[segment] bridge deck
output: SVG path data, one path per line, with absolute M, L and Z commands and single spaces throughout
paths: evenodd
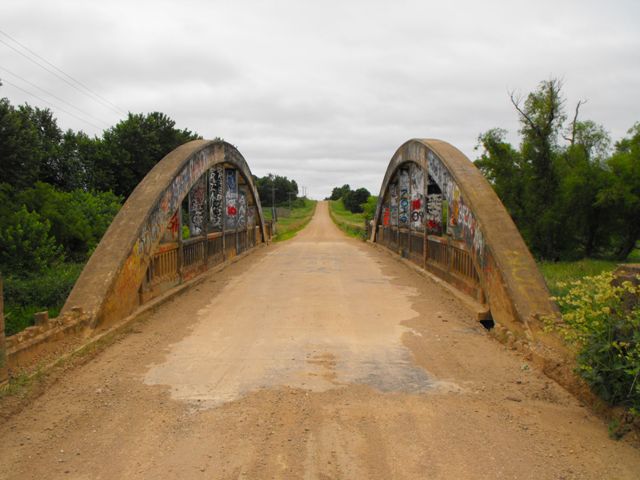
M 640 455 L 631 445 L 609 441 L 605 426 L 563 390 L 527 364 L 526 360 L 494 341 L 446 292 L 385 254 L 341 234 L 328 217 L 326 203 L 321 203 L 311 224 L 293 240 L 256 252 L 171 302 L 92 361 L 73 370 L 36 401 L 0 426 L 0 478 L 287 478 L 409 479 L 433 478 L 638 478 Z

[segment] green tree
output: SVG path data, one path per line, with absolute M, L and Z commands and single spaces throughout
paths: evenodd
M 58 245 L 50 232 L 50 224 L 46 219 L 42 219 L 37 213 L 29 211 L 24 205 L 0 226 L 0 266 L 6 275 L 21 276 L 26 275 L 31 272 L 41 271 L 63 259 L 62 247 Z
M 557 258 L 563 248 L 566 237 L 560 213 L 556 208 L 549 208 L 555 205 L 559 188 L 559 177 L 555 168 L 555 161 L 559 153 L 558 139 L 566 117 L 563 110 L 564 101 L 561 95 L 561 82 L 555 78 L 541 82 L 536 90 L 528 95 L 523 105 L 512 93 L 511 100 L 518 113 L 521 126 L 520 132 L 522 139 L 520 154 L 530 170 L 524 190 L 526 208 L 524 212 L 528 229 L 526 233 L 533 248 L 544 258 Z
M 364 211 L 363 204 L 365 204 L 370 196 L 370 192 L 365 188 L 360 188 L 354 191 L 349 191 L 343 198 L 344 207 L 353 213 L 360 213 Z
M 341 187 L 334 187 L 332 191 L 332 193 L 329 199 L 334 201 L 345 197 L 351 190 L 350 185 L 346 184 Z
M 101 148 L 93 152 L 98 156 L 93 163 L 94 188 L 101 190 L 110 190 L 119 195 L 127 197 L 150 170 L 166 155 L 179 146 L 189 141 L 200 138 L 197 134 L 185 129 L 182 130 L 175 128 L 175 122 L 166 115 L 159 112 L 154 112 L 149 114 L 129 114 L 127 118 L 104 132 Z
M 18 200 L 30 210 L 38 213 L 40 217 L 47 221 L 51 227 L 51 232 L 59 244 L 63 246 L 68 257 L 76 261 L 84 261 L 95 247 L 110 224 L 113 218 L 120 208 L 121 199 L 110 192 L 89 192 L 79 189 L 68 192 L 61 191 L 46 183 L 38 182 L 33 188 L 25 190 L 18 195 Z
M 608 185 L 598 194 L 598 202 L 609 211 L 615 222 L 614 234 L 615 250 L 616 257 L 623 260 L 627 258 L 640 238 L 640 123 L 636 123 L 628 132 L 629 136 L 616 143 L 614 154 L 608 159 L 607 164 L 610 174 L 608 178 Z
M 507 132 L 503 129 L 495 128 L 479 135 L 476 150 L 482 148 L 482 154 L 474 163 L 489 181 L 516 223 L 521 225 L 526 209 L 524 194 L 524 187 L 531 174 L 529 163 L 523 162 L 520 153 L 511 146 L 505 139 Z
M 36 127 L 24 110 L 17 110 L 12 106 L 7 98 L 1 98 L 0 103 L 0 170 L 2 174 L 2 181 L 20 189 L 30 187 L 39 177 L 40 168 L 42 157 L 42 153 L 39 148 L 39 137 Z
M 276 205 L 288 205 L 289 199 L 296 200 L 299 191 L 297 183 L 294 179 L 289 180 L 286 176 L 275 175 L 271 173 L 263 177 L 254 177 L 254 180 L 262 206 L 271 206 L 274 200 Z

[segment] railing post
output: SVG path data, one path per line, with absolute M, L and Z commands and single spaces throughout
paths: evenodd
M 205 173 L 205 182 L 204 191 L 205 189 L 204 208 L 205 213 L 203 219 L 204 241 L 203 264 L 206 270 L 208 263 L 208 247 L 209 243 L 208 241 L 209 207 L 209 176 L 211 173 L 209 169 Z
M 0 384 L 4 383 L 8 378 L 8 370 L 6 350 L 5 331 L 4 319 L 3 288 L 3 282 L 0 274 Z
M 183 235 L 182 231 L 183 227 L 182 210 L 182 203 L 180 203 L 178 210 L 178 240 L 177 263 L 177 268 L 179 280 L 179 283 L 182 283 L 183 279 L 183 268 L 184 254 Z

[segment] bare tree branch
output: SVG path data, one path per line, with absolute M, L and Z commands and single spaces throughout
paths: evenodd
M 580 107 L 585 104 L 588 100 L 579 100 L 576 106 L 575 110 L 575 114 L 572 123 L 571 137 L 569 138 L 562 136 L 566 139 L 565 140 L 569 141 L 571 146 L 575 145 L 575 141 L 577 122 Z
M 541 137 L 542 133 L 538 127 L 528 115 L 520 108 L 520 104 L 521 98 L 516 95 L 513 90 L 510 94 L 510 99 L 512 103 L 518 112 L 525 120 L 528 125 Z

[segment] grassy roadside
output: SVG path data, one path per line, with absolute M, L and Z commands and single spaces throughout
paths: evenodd
M 557 296 L 566 294 L 568 290 L 568 286 L 560 286 L 559 284 L 574 282 L 588 276 L 596 276 L 608 272 L 614 271 L 620 263 L 640 263 L 640 249 L 635 249 L 625 262 L 597 259 L 583 259 L 571 262 L 539 262 L 538 265 L 544 277 L 552 296 Z
M 334 201 L 329 201 L 329 212 L 332 219 L 337 226 L 348 235 L 355 238 L 365 239 L 366 235 L 365 222 L 365 217 L 363 213 L 353 213 L 345 208 L 342 199 Z
M 291 213 L 288 217 L 280 217 L 276 224 L 276 234 L 273 238 L 274 242 L 284 241 L 292 238 L 309 223 L 315 211 L 317 201 L 304 198 L 302 199 L 303 205 L 292 208 Z M 265 220 L 271 220 L 271 209 L 266 207 L 263 211 L 265 216 Z

